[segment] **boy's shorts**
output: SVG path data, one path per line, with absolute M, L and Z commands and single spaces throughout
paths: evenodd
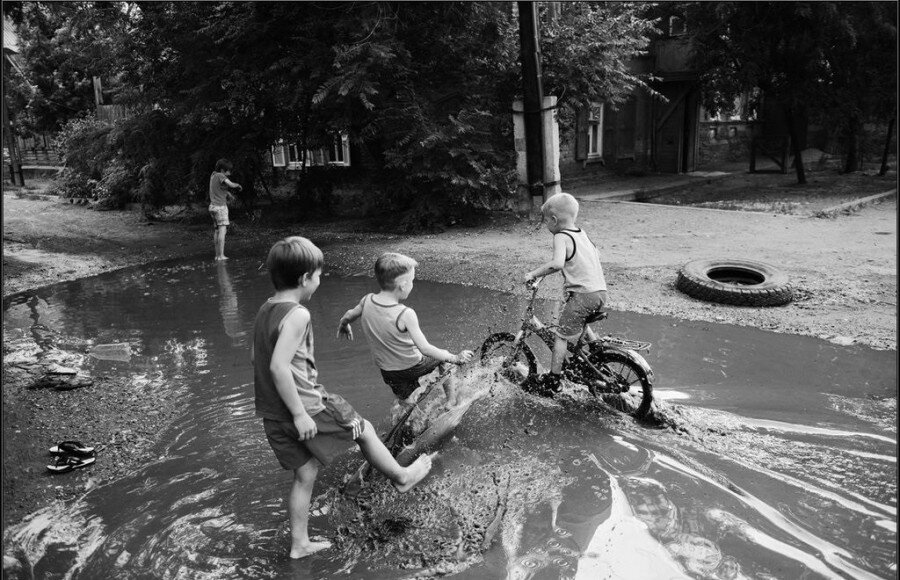
M 419 386 L 419 378 L 430 373 L 443 363 L 429 356 L 423 356 L 419 363 L 409 368 L 397 371 L 390 371 L 380 370 L 384 380 L 398 399 L 403 400 L 407 399 Z
M 227 205 L 209 205 L 208 210 L 214 222 L 214 227 L 226 226 L 230 225 L 228 209 Z
M 338 395 L 328 394 L 323 399 L 325 409 L 312 416 L 317 428 L 317 433 L 313 438 L 303 441 L 299 440 L 299 433 L 293 421 L 281 421 L 265 418 L 263 420 L 267 439 L 280 465 L 287 470 L 293 470 L 300 467 L 313 458 L 318 459 L 323 465 L 327 465 L 338 455 L 349 447 L 348 443 L 354 442 L 353 433 L 354 421 L 360 426 L 360 434 L 364 429 L 365 421 L 352 407 L 348 402 Z
M 602 308 L 607 303 L 607 294 L 605 290 L 586 293 L 569 292 L 562 312 L 560 316 L 556 333 L 563 338 L 573 340 L 578 338 L 583 330 L 586 318 Z

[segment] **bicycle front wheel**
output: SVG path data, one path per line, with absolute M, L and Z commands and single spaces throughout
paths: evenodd
M 644 417 L 651 408 L 653 398 L 651 381 L 645 369 L 622 353 L 605 351 L 600 349 L 594 349 L 588 357 L 593 366 L 601 372 L 602 376 L 600 382 L 588 381 L 588 386 L 593 394 L 604 399 L 604 401 L 624 411 L 628 411 L 638 418 Z
M 536 375 L 537 371 L 536 359 L 530 348 L 523 342 L 516 345 L 514 336 L 510 333 L 496 333 L 491 335 L 486 339 L 481 348 L 481 359 L 484 364 L 500 364 L 498 371 L 502 377 L 521 387 L 529 377 Z

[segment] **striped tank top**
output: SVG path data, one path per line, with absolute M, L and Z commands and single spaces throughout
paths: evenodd
M 589 293 L 607 289 L 604 275 L 600 261 L 599 251 L 582 229 L 563 229 L 558 234 L 567 236 L 573 241 L 573 253 L 567 257 L 562 270 L 564 278 L 564 290 L 568 292 L 583 293 Z
M 422 359 L 422 355 L 414 343 L 406 330 L 401 331 L 399 327 L 399 316 L 409 308 L 401 304 L 381 304 L 376 301 L 374 294 L 367 294 L 361 302 L 362 310 L 360 321 L 363 330 L 368 340 L 376 366 L 381 370 L 390 371 L 405 370 L 419 363 Z

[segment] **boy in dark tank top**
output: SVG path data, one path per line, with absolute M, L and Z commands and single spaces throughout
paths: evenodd
M 254 325 L 252 358 L 254 369 L 254 390 L 256 414 L 262 418 L 267 439 L 282 468 L 293 471 L 293 483 L 287 500 L 291 531 L 290 558 L 301 558 L 332 546 L 328 541 L 311 541 L 308 532 L 309 506 L 319 467 L 327 464 L 346 448 L 346 442 L 355 442 L 368 462 L 392 481 L 395 488 L 402 493 L 408 491 L 423 479 L 432 467 L 432 455 L 422 454 L 407 467 L 399 465 L 376 433 L 370 422 L 361 417 L 342 397 L 330 393 L 319 383 L 314 356 L 314 343 L 310 313 L 302 303 L 308 302 L 319 286 L 324 259 L 321 250 L 306 238 L 295 236 L 277 242 L 271 249 L 266 262 L 276 292 L 260 307 Z

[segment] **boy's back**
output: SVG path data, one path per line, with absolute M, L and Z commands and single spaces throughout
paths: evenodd
M 594 292 L 607 289 L 605 278 L 599 256 L 599 251 L 584 230 L 578 227 L 570 229 L 561 229 L 558 235 L 566 235 L 572 243 L 572 251 L 567 257 L 562 270 L 564 278 L 564 287 L 566 291 L 584 293 Z
M 382 370 L 393 371 L 406 369 L 418 363 L 421 359 L 422 355 L 408 333 L 400 330 L 400 317 L 409 308 L 399 303 L 393 304 L 383 304 L 378 302 L 374 294 L 368 294 L 361 302 L 362 311 L 360 322 L 369 344 L 377 367 Z

